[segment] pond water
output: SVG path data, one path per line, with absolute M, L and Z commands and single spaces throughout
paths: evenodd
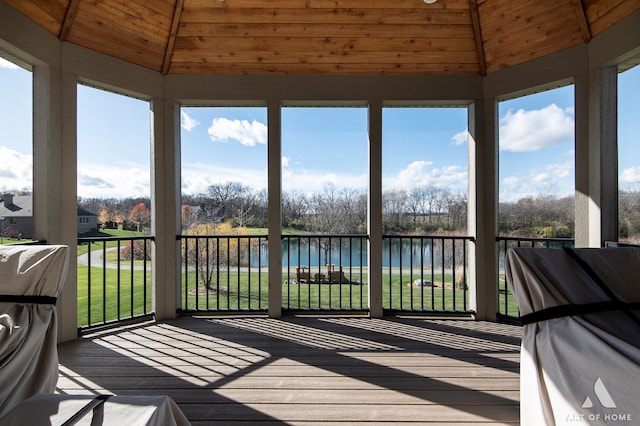
M 283 266 L 289 265 L 294 266 L 299 265 L 316 266 L 328 264 L 357 267 L 362 266 L 367 266 L 367 240 L 353 239 L 350 246 L 348 237 L 341 246 L 337 241 L 332 243 L 330 248 L 328 242 L 319 245 L 317 240 L 312 242 L 285 239 L 282 243 Z M 436 240 L 434 245 L 429 239 L 412 241 L 395 239 L 384 239 L 383 244 L 383 267 L 404 267 L 417 266 L 421 264 L 428 265 L 441 266 L 444 259 L 445 264 L 451 263 L 452 253 L 451 241 L 447 241 L 444 246 L 444 257 L 442 240 Z M 264 266 L 268 257 L 267 244 L 262 244 L 260 248 L 261 261 Z M 459 258 L 458 263 L 462 260 L 462 241 L 456 241 L 456 254 Z M 258 262 L 257 247 L 256 252 L 252 253 L 251 266 L 257 266 Z

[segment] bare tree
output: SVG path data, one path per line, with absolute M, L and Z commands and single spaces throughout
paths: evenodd
M 415 186 L 408 191 L 406 202 L 407 210 L 412 216 L 413 227 L 415 231 L 418 227 L 418 217 L 425 213 L 425 187 Z
M 402 230 L 402 218 L 407 198 L 407 193 L 403 190 L 394 189 L 383 192 L 383 216 L 385 220 L 385 230 L 390 231 L 397 231 Z

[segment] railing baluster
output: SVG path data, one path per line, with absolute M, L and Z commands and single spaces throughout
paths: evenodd
M 135 268 L 134 257 L 135 259 L 134 252 L 135 248 L 134 245 L 134 241 L 130 241 L 129 243 L 131 247 L 131 264 L 130 262 L 131 269 L 130 271 L 131 275 L 130 282 L 130 301 L 131 305 L 130 310 L 130 316 L 134 318 L 134 272 Z
M 103 295 L 102 312 L 102 323 L 107 323 L 107 269 L 105 264 L 107 256 L 107 249 L 106 251 L 107 246 L 106 241 L 102 241 L 103 261 L 102 269 L 103 273 L 102 290 Z M 93 324 L 90 321 L 88 324 L 89 325 Z M 89 275 L 92 273 L 89 271 Z
M 86 274 L 87 290 L 86 306 L 78 305 L 78 312 L 86 312 L 86 321 L 79 318 L 78 327 L 80 331 L 94 327 L 105 325 L 126 319 L 146 316 L 153 313 L 148 310 L 147 273 L 147 263 L 148 253 L 146 242 L 153 240 L 153 237 L 98 237 L 94 238 L 78 238 L 78 247 L 87 246 Z M 131 279 L 125 280 L 122 269 L 127 259 L 123 259 L 122 251 L 123 247 L 127 249 L 127 253 L 131 256 L 128 267 Z M 101 253 L 102 261 L 96 266 L 92 257 L 94 242 L 100 245 L 95 252 Z M 112 244 L 116 252 L 114 262 L 108 261 L 108 244 Z M 136 253 L 143 255 L 143 265 L 140 269 L 136 265 Z M 94 279 L 94 274 L 102 277 L 102 289 L 97 288 L 97 283 Z M 141 250 L 137 251 L 136 246 L 140 243 L 144 244 Z M 95 313 L 101 313 L 101 317 L 97 319 Z M 108 271 L 115 269 L 115 274 Z M 83 299 L 79 299 L 79 303 L 83 303 Z M 99 307 L 93 304 L 100 303 Z

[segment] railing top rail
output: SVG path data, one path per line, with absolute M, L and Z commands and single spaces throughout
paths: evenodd
M 442 235 L 406 235 L 388 234 L 384 234 L 382 238 L 390 238 L 423 239 L 433 239 L 456 240 L 462 240 L 475 241 L 475 237 L 471 236 L 464 236 Z
M 86 237 L 78 238 L 79 243 L 87 242 L 106 241 L 119 241 L 142 240 L 155 240 L 155 236 L 121 236 L 117 237 Z
M 573 242 L 575 238 L 555 238 L 533 237 L 517 237 L 501 236 L 497 236 L 495 241 L 532 241 L 547 242 L 545 241 L 554 242 Z
M 194 238 L 241 238 L 245 239 L 250 238 L 261 238 L 266 239 L 268 234 L 249 234 L 251 235 L 243 234 L 209 234 L 187 235 L 181 234 L 176 237 L 177 240 L 183 239 Z
M 284 234 L 280 236 L 282 239 L 291 238 L 358 238 L 369 239 L 369 234 Z

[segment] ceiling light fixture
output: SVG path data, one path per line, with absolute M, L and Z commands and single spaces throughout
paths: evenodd
M 425 2 L 423 3 L 429 4 L 433 4 L 438 0 L 422 0 Z

